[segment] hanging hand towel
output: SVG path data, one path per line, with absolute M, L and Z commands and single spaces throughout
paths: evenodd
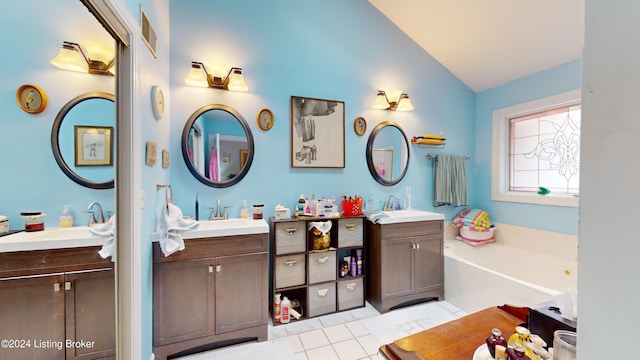
M 111 261 L 115 263 L 116 253 L 115 228 L 116 222 L 114 214 L 106 223 L 96 224 L 92 225 L 89 230 L 94 235 L 102 237 L 104 240 L 103 246 L 99 252 L 100 256 L 105 259 L 111 255 Z
M 468 204 L 467 195 L 467 181 L 465 164 L 466 160 L 465 156 L 438 155 L 434 161 L 434 206 L 450 205 L 455 206 L 464 206 Z
M 165 257 L 166 257 L 178 251 L 185 250 L 184 241 L 181 234 L 183 232 L 197 228 L 198 222 L 192 219 L 184 219 L 181 209 L 169 202 L 167 205 L 168 210 L 164 211 L 165 217 L 165 234 L 159 241 L 161 249 Z

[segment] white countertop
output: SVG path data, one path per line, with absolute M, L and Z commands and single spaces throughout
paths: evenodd
M 220 220 L 215 220 L 211 221 L 207 220 L 200 220 L 198 228 L 181 233 L 184 239 L 188 239 L 214 237 L 253 234 L 269 233 L 269 224 L 263 219 L 256 220 L 250 219 L 232 218 L 234 219 Z
M 94 246 L 102 246 L 104 242 L 103 238 L 91 234 L 88 227 L 84 226 L 67 228 L 50 228 L 42 231 L 28 232 L 24 231 L 8 235 L 0 236 L 0 252 L 26 251 L 55 249 Z

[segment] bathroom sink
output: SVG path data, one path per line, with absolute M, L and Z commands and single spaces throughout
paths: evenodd
M 42 231 L 28 232 L 22 232 L 0 237 L 0 252 L 38 250 L 92 246 L 101 246 L 105 242 L 102 238 L 91 234 L 88 227 L 84 226 L 76 226 L 78 227 L 60 228 L 50 228 Z
M 403 210 L 383 211 L 384 215 L 378 219 L 377 223 L 382 224 L 387 224 L 409 222 L 423 221 L 436 220 L 444 220 L 444 214 L 424 211 L 421 210 L 411 209 Z
M 184 239 L 201 238 L 206 237 L 232 236 L 237 235 L 252 234 L 269 233 L 269 227 L 267 223 L 264 219 L 257 220 L 238 218 L 230 218 L 232 219 L 220 220 L 215 220 L 211 221 L 207 220 L 202 220 L 198 222 L 199 226 L 193 230 L 185 231 L 182 235 Z

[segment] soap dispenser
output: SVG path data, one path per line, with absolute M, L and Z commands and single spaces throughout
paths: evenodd
M 243 200 L 243 204 L 241 209 L 240 212 L 240 217 L 243 218 L 247 218 L 249 217 L 249 213 L 248 209 L 246 205 L 246 200 Z
M 64 207 L 62 216 L 59 217 L 59 227 L 61 228 L 72 227 L 73 225 L 73 218 L 69 215 L 68 206 L 69 205 L 65 205 Z

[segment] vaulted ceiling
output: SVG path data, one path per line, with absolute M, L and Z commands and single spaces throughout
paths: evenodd
M 474 91 L 479 92 L 581 58 L 584 35 L 584 0 L 368 0 L 372 4 L 426 51 Z

